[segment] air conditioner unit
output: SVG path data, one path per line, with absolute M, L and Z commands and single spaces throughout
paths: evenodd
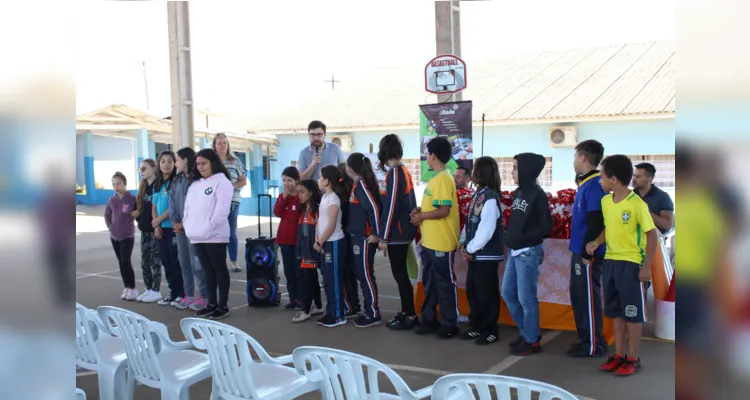
M 331 135 L 330 138 L 331 143 L 338 145 L 344 152 L 352 152 L 352 139 L 351 135 Z
M 572 126 L 561 126 L 559 127 L 555 127 L 549 128 L 548 136 L 549 142 L 550 147 L 575 147 L 578 143 L 576 127 Z

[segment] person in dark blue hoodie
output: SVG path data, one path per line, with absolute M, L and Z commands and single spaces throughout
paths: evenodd
M 501 294 L 515 323 L 519 327 L 520 336 L 510 344 L 511 355 L 522 356 L 541 352 L 541 342 L 537 288 L 539 270 L 544 258 L 543 241 L 551 232 L 553 224 L 547 196 L 544 190 L 538 185 L 538 177 L 547 162 L 543 156 L 532 153 L 522 153 L 515 156 L 512 175 L 515 182 L 519 187 L 515 190 L 511 213 L 505 238 L 508 253 L 505 271 L 502 283 Z

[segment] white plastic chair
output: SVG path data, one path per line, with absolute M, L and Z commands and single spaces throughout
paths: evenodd
M 173 342 L 169 337 L 167 328 L 164 324 L 150 320 L 136 313 L 116 307 L 103 306 L 97 309 L 102 321 L 112 330 L 117 330 L 125 345 L 128 366 L 126 399 L 133 400 L 136 381 L 150 387 L 160 389 L 162 400 L 188 400 L 190 386 L 211 376 L 208 354 L 188 349 L 192 347 L 189 342 Z
M 211 363 L 213 385 L 211 399 L 243 400 L 276 399 L 292 399 L 317 390 L 317 384 L 309 382 L 305 376 L 300 374 L 294 368 L 283 365 L 292 363 L 292 356 L 271 357 L 257 341 L 245 332 L 223 323 L 197 318 L 186 318 L 181 321 L 181 328 L 186 338 L 198 349 L 207 350 Z M 261 362 L 253 359 L 250 347 L 257 355 Z M 199 332 L 200 338 L 195 337 L 195 332 Z
M 506 376 L 485 374 L 451 374 L 439 378 L 432 387 L 432 398 L 444 400 L 468 400 L 472 399 L 485 400 L 494 399 L 489 388 L 493 388 L 497 399 L 508 400 L 512 398 L 520 400 L 532 400 L 532 393 L 538 393 L 537 400 L 550 400 L 554 399 L 565 400 L 577 400 L 576 396 L 563 389 L 553 385 L 536 381 L 520 378 Z M 510 389 L 514 387 L 517 391 L 517 396 L 513 397 Z M 472 387 L 477 391 L 477 398 Z
M 325 400 L 363 399 L 403 399 L 408 400 L 423 399 L 431 395 L 431 387 L 425 388 L 416 392 L 412 391 L 400 376 L 385 364 L 365 356 L 340 350 L 320 347 L 305 346 L 293 350 L 293 358 L 295 367 L 300 374 L 305 374 L 309 380 L 318 384 L 318 388 Z M 378 380 L 378 376 L 381 372 L 388 378 L 396 390 L 397 395 L 380 392 Z M 441 397 L 432 397 L 437 399 Z
M 87 308 L 80 304 L 76 303 L 76 365 L 89 370 L 98 371 L 99 399 L 108 400 L 122 399 L 125 392 L 127 359 L 124 344 L 120 338 L 112 336 L 95 311 Z
M 76 391 L 76 400 L 86 400 L 86 396 L 85 392 L 81 389 L 77 388 Z

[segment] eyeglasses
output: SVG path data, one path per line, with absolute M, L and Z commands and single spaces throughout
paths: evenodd
M 325 135 L 322 133 L 310 133 L 309 136 L 312 137 L 321 137 Z

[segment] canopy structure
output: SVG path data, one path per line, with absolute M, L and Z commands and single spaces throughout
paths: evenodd
M 90 132 L 96 135 L 127 138 L 135 138 L 138 131 L 147 130 L 149 139 L 157 142 L 171 144 L 173 139 L 171 119 L 158 117 L 122 104 L 115 104 L 110 106 L 76 116 L 76 134 L 81 135 Z M 199 146 L 199 139 L 204 138 L 211 142 L 216 134 L 223 133 L 227 136 L 234 151 L 251 151 L 253 146 L 257 144 L 261 145 L 266 149 L 270 148 L 273 154 L 279 143 L 274 134 L 256 134 L 229 132 L 223 130 L 202 128 L 195 130 L 195 141 L 194 146 Z

